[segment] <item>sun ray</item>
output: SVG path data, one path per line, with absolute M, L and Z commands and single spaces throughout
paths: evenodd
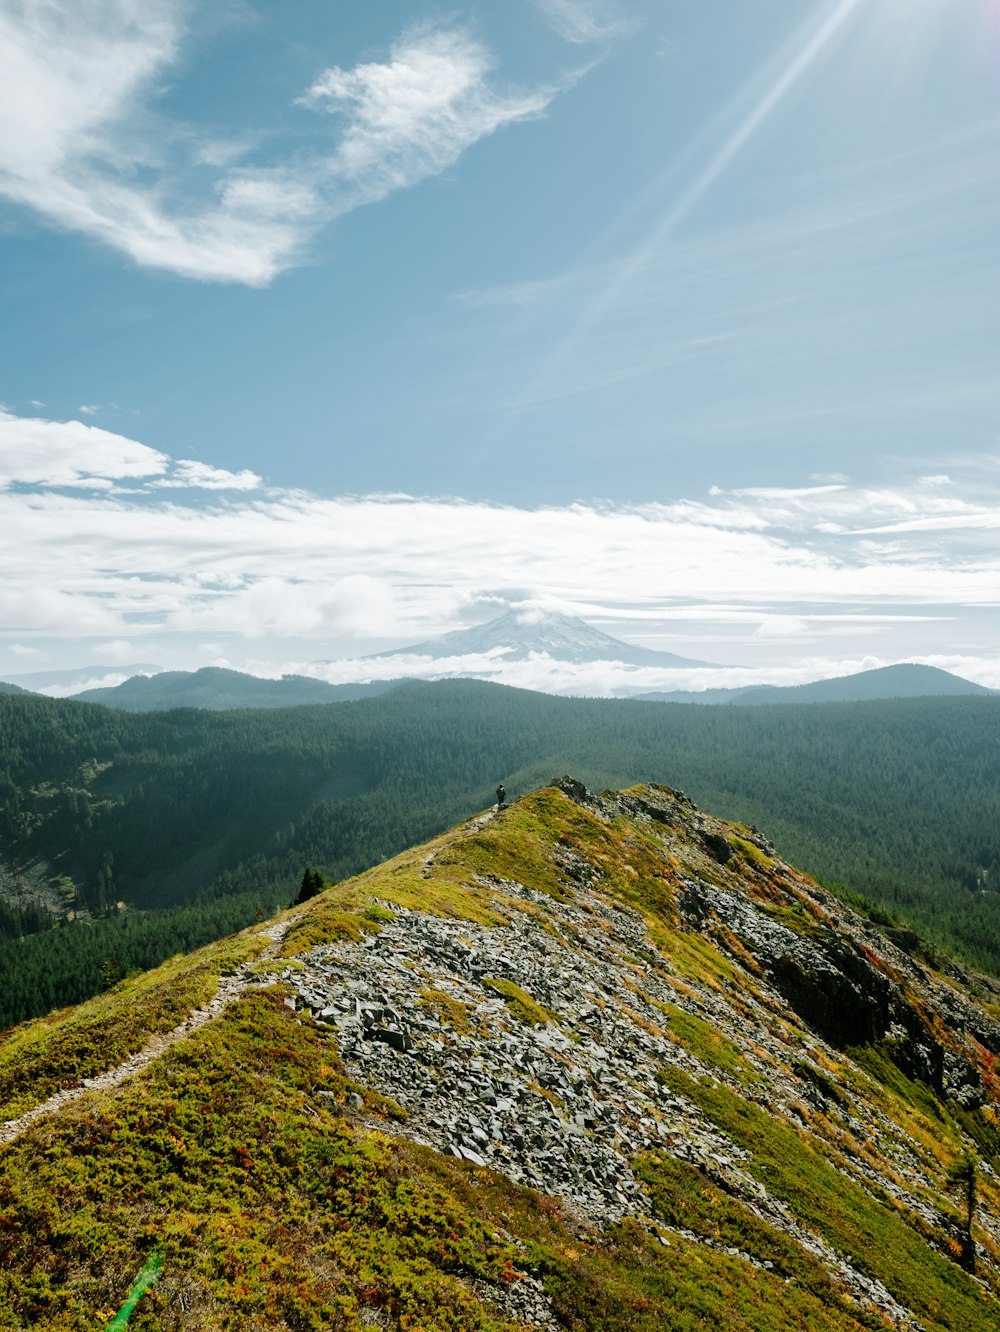
M 781 63 L 775 78 L 690 184 L 623 264 L 617 265 L 612 278 L 598 293 L 575 325 L 573 333 L 557 350 L 525 397 L 529 402 L 541 391 L 608 311 L 614 306 L 674 230 L 716 183 L 792 91 L 812 68 L 857 11 L 871 4 L 871 0 L 835 0 L 818 20 L 814 20 L 789 45 L 789 58 Z

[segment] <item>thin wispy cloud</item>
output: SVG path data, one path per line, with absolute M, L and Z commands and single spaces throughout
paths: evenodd
M 511 430 L 506 414 L 603 398 L 625 384 L 656 395 L 656 406 L 670 423 L 667 439 L 680 450 L 741 440 L 744 448 L 769 449 L 777 436 L 808 441 L 869 431 L 875 422 L 888 440 L 902 432 L 917 440 L 968 422 L 967 437 L 983 436 L 1000 407 L 1000 385 L 986 355 L 970 355 L 969 348 L 993 346 L 995 314 L 982 295 L 981 277 L 992 261 L 985 237 L 1000 215 L 991 191 L 1000 133 L 941 149 L 902 172 L 876 179 L 861 195 L 845 194 L 820 172 L 814 187 L 762 215 L 689 231 L 621 255 L 590 260 L 550 277 L 464 291 L 452 299 L 465 318 L 460 331 L 489 329 L 485 352 L 461 385 L 460 405 L 490 418 L 497 434 Z M 816 454 L 815 463 L 836 463 L 839 455 L 831 448 Z M 620 413 L 634 409 L 635 395 L 618 399 Z M 955 327 L 965 330 L 964 340 L 948 334 Z
M 606 41 L 627 31 L 633 26 L 623 13 L 620 7 L 611 0 L 532 0 L 535 6 L 549 24 L 566 40 L 575 44 L 585 44 Z
M 527 396 L 537 398 L 579 346 L 633 286 L 678 227 L 723 176 L 794 89 L 802 81 L 865 0 L 832 0 L 818 19 L 813 18 L 764 73 L 749 105 L 736 105 L 727 114 L 721 139 L 707 154 L 707 159 L 659 217 L 643 242 L 624 261 L 613 269 L 611 279 L 596 290 L 566 339 L 546 356 Z M 538 0 L 558 10 L 564 8 L 571 12 L 580 8 L 579 0 Z
M 485 46 L 460 29 L 419 32 L 395 44 L 386 63 L 358 65 L 353 71 L 335 67 L 326 70 L 299 100 L 301 105 L 343 117 L 344 129 L 336 153 L 325 165 L 333 194 L 333 206 L 340 210 L 376 200 L 451 166 L 469 146 L 508 123 L 542 113 L 552 96 L 550 91 L 502 95 L 486 83 L 493 63 Z
M 542 113 L 554 91 L 500 92 L 488 82 L 493 62 L 485 47 L 460 28 L 417 31 L 398 40 L 385 62 L 327 69 L 299 99 L 299 106 L 336 113 L 329 149 L 292 145 L 280 161 L 236 164 L 251 142 L 165 123 L 154 114 L 161 83 L 180 65 L 189 6 L 180 0 L 26 0 L 0 14 L 0 46 L 5 50 L 5 76 L 0 92 L 0 194 L 60 227 L 93 236 L 144 266 L 166 269 L 190 278 L 262 285 L 304 258 L 308 242 L 332 219 L 449 168 L 477 141 L 510 123 Z

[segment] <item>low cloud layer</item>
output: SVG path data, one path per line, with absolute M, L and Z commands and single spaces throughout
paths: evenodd
M 205 643 L 232 660 L 339 659 L 489 619 L 510 603 L 580 615 L 623 637 L 709 661 L 801 663 L 811 659 L 883 662 L 906 637 L 909 657 L 987 662 L 968 671 L 977 680 L 1000 653 L 995 612 L 1000 596 L 1000 459 L 984 457 L 880 487 L 856 487 L 843 480 L 799 488 L 753 488 L 635 506 L 574 505 L 533 509 L 411 496 L 330 497 L 269 489 L 255 475 L 172 458 L 143 444 L 82 423 L 27 419 L 0 413 L 0 642 L 18 651 L 106 640 L 132 643 L 145 659 L 203 665 Z M 519 684 L 543 679 L 546 665 L 497 664 L 498 677 Z M 662 675 L 638 683 L 663 688 Z M 605 671 L 601 691 L 617 686 Z
M 688 692 L 762 685 L 794 686 L 894 665 L 894 659 L 873 654 L 844 658 L 809 656 L 786 666 L 677 668 L 633 667 L 616 660 L 569 665 L 541 652 L 521 661 L 506 660 L 499 654 L 434 659 L 410 654 L 368 660 L 360 670 L 358 660 L 349 658 L 325 663 L 249 663 L 253 673 L 275 677 L 285 674 L 305 674 L 334 683 L 402 678 L 427 679 L 474 677 L 514 687 L 550 693 L 600 697 L 680 691 Z M 1000 689 L 1000 659 L 975 656 L 931 654 L 910 658 L 994 689 Z

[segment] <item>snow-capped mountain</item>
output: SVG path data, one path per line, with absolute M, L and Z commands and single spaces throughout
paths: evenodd
M 524 660 L 532 654 L 546 654 L 553 659 L 575 664 L 597 661 L 614 661 L 636 666 L 658 666 L 663 668 L 704 666 L 709 664 L 673 654 L 634 646 L 601 631 L 578 618 L 561 614 L 511 610 L 489 622 L 466 629 L 452 631 L 414 645 L 378 654 L 380 657 L 410 655 L 439 659 L 484 654 L 502 649 L 506 660 Z

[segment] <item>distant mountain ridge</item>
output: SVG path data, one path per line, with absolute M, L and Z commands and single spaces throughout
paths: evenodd
M 644 701 L 673 702 L 706 705 L 752 705 L 858 701 L 943 696 L 993 695 L 998 692 L 935 667 L 912 663 L 905 663 L 793 686 L 767 685 L 697 691 L 649 692 L 632 696 Z
M 157 664 L 137 662 L 125 664 L 90 664 L 78 667 L 43 670 L 9 675 L 6 680 L 32 693 L 52 686 L 70 689 L 112 676 L 127 677 L 160 673 L 163 668 Z
M 74 696 L 77 701 L 98 703 L 124 711 L 145 712 L 190 707 L 213 710 L 276 708 L 350 701 L 379 695 L 401 684 L 401 680 L 358 683 L 334 684 L 304 676 L 287 675 L 277 679 L 263 678 L 224 668 L 206 667 L 193 672 L 178 671 L 164 672 L 151 676 L 137 675 L 117 686 L 86 690 Z
M 712 664 L 670 653 L 634 646 L 593 627 L 577 617 L 553 613 L 522 612 L 511 610 L 493 620 L 467 629 L 455 630 L 410 646 L 376 654 L 361 660 L 407 655 L 427 656 L 437 659 L 485 654 L 502 650 L 506 660 L 524 660 L 534 653 L 543 653 L 557 660 L 578 664 L 599 661 L 621 662 L 629 665 L 674 668 L 704 667 Z

